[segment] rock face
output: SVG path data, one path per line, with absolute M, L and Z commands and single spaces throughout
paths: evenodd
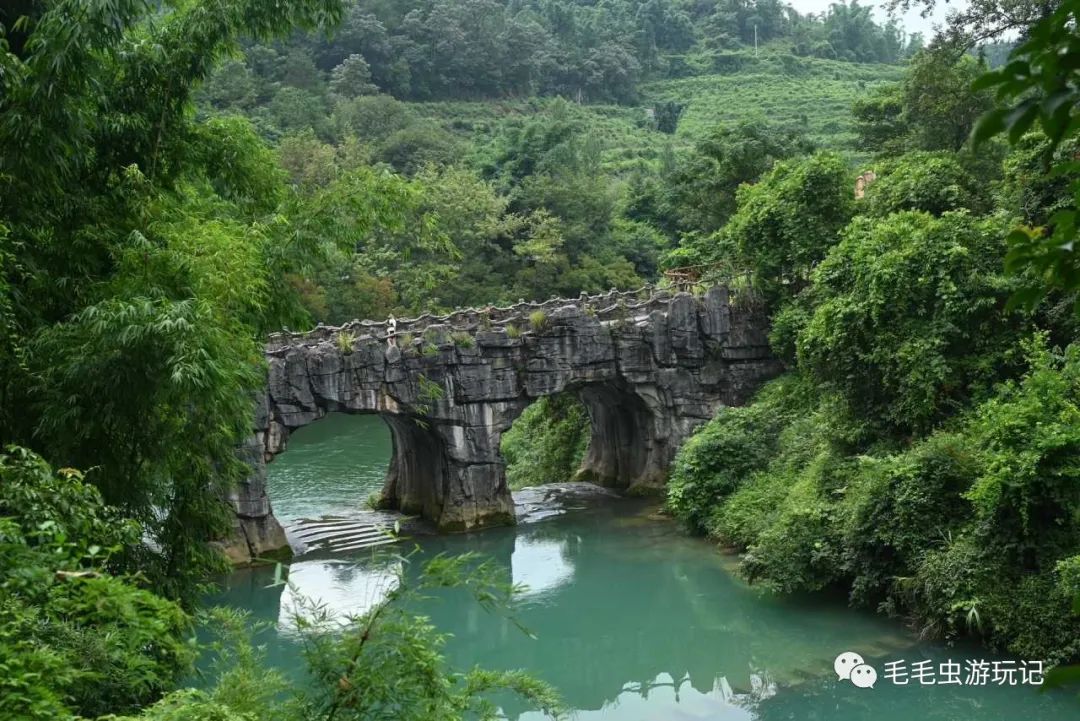
M 232 497 L 244 543 L 234 545 L 235 556 L 264 555 L 286 544 L 265 492 L 266 463 L 285 449 L 289 433 L 332 412 L 381 414 L 391 430 L 394 449 L 382 495 L 384 506 L 431 519 L 448 532 L 514 523 L 514 507 L 505 479 L 505 465 L 499 451 L 501 436 L 533 399 L 566 391 L 576 393 L 587 409 L 593 430 L 589 450 L 577 478 L 613 488 L 643 491 L 660 489 L 679 445 L 722 406 L 744 404 L 760 384 L 782 370 L 767 348 L 767 321 L 754 305 L 718 286 L 699 298 L 688 293 L 653 294 L 644 300 L 613 292 L 602 296 L 458 312 L 445 317 L 399 321 L 395 327 L 364 321 L 299 335 L 275 334 L 267 345 L 268 381 L 266 394 L 260 401 L 253 435 L 245 448 L 255 473 Z

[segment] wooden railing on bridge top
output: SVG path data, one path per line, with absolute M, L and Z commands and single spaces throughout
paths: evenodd
M 726 282 L 730 283 L 733 278 L 749 279 L 749 273 L 731 274 L 728 270 L 728 266 L 721 264 L 715 263 L 711 264 L 701 264 L 667 269 L 663 273 L 664 280 L 671 286 L 681 291 L 690 291 L 702 287 L 711 287 L 719 283 Z
M 547 313 L 568 305 L 575 305 L 602 321 L 618 321 L 641 317 L 667 306 L 674 294 L 681 292 L 701 293 L 712 287 L 723 285 L 728 288 L 732 302 L 755 299 L 749 273 L 720 273 L 720 265 L 699 265 L 666 270 L 660 282 L 646 284 L 636 289 L 621 291 L 615 289 L 596 294 L 581 293 L 578 298 L 553 297 L 543 301 L 520 301 L 507 307 L 495 306 L 456 309 L 444 315 L 426 313 L 413 318 L 380 321 L 368 320 L 354 320 L 339 326 L 318 325 L 315 329 L 297 333 L 286 329 L 269 335 L 268 345 L 279 348 L 295 343 L 311 344 L 333 339 L 343 333 L 351 334 L 357 341 L 366 338 L 384 339 L 389 336 L 416 335 L 433 325 L 445 326 L 449 332 L 472 332 L 514 325 L 522 331 L 528 327 L 532 315 L 538 312 Z

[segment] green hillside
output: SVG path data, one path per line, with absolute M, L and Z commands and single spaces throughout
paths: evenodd
M 797 127 L 820 148 L 837 150 L 854 161 L 862 158 L 854 149 L 853 103 L 877 86 L 900 80 L 905 67 L 901 65 L 865 64 L 776 55 L 755 60 L 748 54 L 749 62 L 731 72 L 656 81 L 643 85 L 637 105 L 568 104 L 567 111 L 573 120 L 601 141 L 604 169 L 615 172 L 637 164 L 638 160 L 657 161 L 666 145 L 678 150 L 689 149 L 695 141 L 717 125 L 764 119 L 774 124 Z M 500 130 L 549 115 L 554 99 L 533 97 L 529 99 L 406 103 L 420 116 L 437 122 L 445 129 L 483 149 Z M 654 107 L 672 100 L 684 107 L 674 136 L 658 131 L 649 115 Z
M 701 76 L 654 82 L 643 86 L 642 93 L 649 103 L 673 100 L 687 105 L 680 120 L 678 135 L 693 139 L 717 124 L 762 117 L 774 123 L 798 125 L 815 143 L 823 147 L 844 151 L 852 149 L 853 133 L 852 103 L 879 84 L 900 81 L 904 66 L 897 65 L 849 63 L 809 58 L 798 58 L 788 55 L 752 63 L 731 74 Z

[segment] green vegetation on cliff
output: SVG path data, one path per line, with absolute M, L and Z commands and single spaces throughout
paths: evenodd
M 687 240 L 680 253 L 744 265 L 752 270 L 773 315 L 772 344 L 790 371 L 763 389 L 750 406 L 723 410 L 684 446 L 672 470 L 667 506 L 689 526 L 743 552 L 741 569 L 748 579 L 787 592 L 841 587 L 854 603 L 904 617 L 932 636 L 975 635 L 1020 655 L 1062 661 L 1080 657 L 1080 618 L 1072 610 L 1080 590 L 1080 353 L 1077 316 L 1069 312 L 1075 290 L 1051 290 L 1042 305 L 1015 303 L 1039 276 L 1020 264 L 1003 268 L 1010 228 L 1068 202 L 1068 185 L 1034 160 L 1049 145 L 1035 134 L 1011 150 L 990 144 L 973 153 L 966 140 L 979 113 L 992 106 L 990 96 L 969 86 L 974 61 L 939 54 L 920 56 L 901 83 L 881 93 L 898 99 L 886 114 L 862 113 L 860 134 L 879 139 L 878 176 L 861 200 L 850 201 L 851 177 L 825 155 L 780 162 L 755 185 L 740 189 L 734 214 L 720 232 Z

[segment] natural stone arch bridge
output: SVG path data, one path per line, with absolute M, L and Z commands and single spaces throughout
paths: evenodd
M 254 433 L 244 448 L 255 473 L 231 497 L 241 533 L 231 551 L 235 557 L 257 556 L 287 545 L 266 493 L 266 464 L 285 448 L 290 433 L 333 412 L 380 414 L 391 430 L 394 449 L 382 495 L 384 506 L 433 520 L 442 530 L 461 531 L 514 523 L 514 508 L 500 451 L 501 436 L 524 409 L 537 398 L 569 391 L 578 395 L 592 423 L 589 450 L 576 478 L 630 491 L 660 489 L 679 445 L 722 406 L 744 404 L 758 386 L 781 370 L 768 348 L 767 319 L 750 294 L 725 281 L 700 294 L 646 288 L 500 308 L 470 309 L 400 321 L 391 329 L 387 322 L 355 321 L 340 327 L 320 327 L 308 333 L 274 333 L 267 342 L 268 389 L 259 401 Z

